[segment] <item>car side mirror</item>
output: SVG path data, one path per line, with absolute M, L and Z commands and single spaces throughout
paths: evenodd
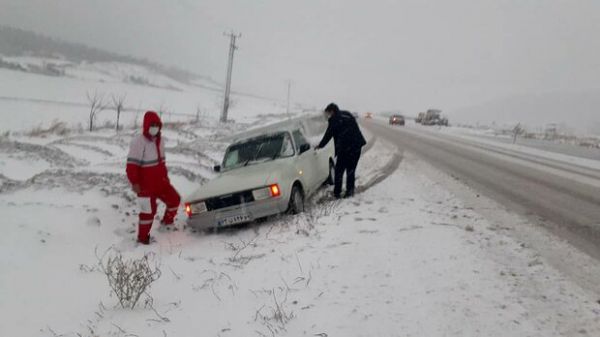
M 220 172 L 221 170 L 221 165 L 215 165 L 213 168 L 214 172 Z
M 301 154 L 309 150 L 310 150 L 311 146 L 309 145 L 311 144 L 305 143 L 301 145 L 299 149 L 300 154 Z

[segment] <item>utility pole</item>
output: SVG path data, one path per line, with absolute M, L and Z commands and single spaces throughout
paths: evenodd
M 286 111 L 289 119 L 290 117 L 291 119 L 290 110 L 290 102 L 291 84 L 291 80 L 288 80 L 287 91 L 287 107 Z
M 230 102 L 229 99 L 231 87 L 231 83 L 233 63 L 234 53 L 237 48 L 236 43 L 237 38 L 241 38 L 241 34 L 236 34 L 232 31 L 228 33 L 223 34 L 230 37 L 230 45 L 228 65 L 225 91 L 223 108 L 221 116 L 220 121 L 224 123 L 227 122 L 227 116 Z

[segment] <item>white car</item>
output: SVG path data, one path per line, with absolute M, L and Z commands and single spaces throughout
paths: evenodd
M 313 194 L 325 183 L 331 183 L 334 170 L 334 148 L 331 141 L 325 148 L 317 150 L 312 149 L 304 134 L 301 126 L 292 126 L 249 136 L 236 141 L 227 148 L 222 164 L 214 167 L 219 176 L 200 187 L 185 200 L 185 208 L 190 226 L 200 229 L 216 228 L 245 223 L 277 214 L 287 212 L 295 214 L 304 211 L 304 201 Z

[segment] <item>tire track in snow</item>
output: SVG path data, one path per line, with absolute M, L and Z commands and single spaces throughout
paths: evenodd
M 100 173 L 88 171 L 73 171 L 66 169 L 48 169 L 24 181 L 18 181 L 9 179 L 3 180 L 0 186 L 0 194 L 14 192 L 28 188 L 41 189 L 64 189 L 71 192 L 81 193 L 96 188 L 98 188 L 108 195 L 115 195 L 124 194 L 129 191 L 129 184 L 126 178 L 123 174 L 109 173 Z
M 83 166 L 87 165 L 87 161 L 83 161 L 72 156 L 57 147 L 26 143 L 15 141 L 8 141 L 0 140 L 0 152 L 11 154 L 20 154 L 18 155 L 28 154 L 32 155 L 49 163 L 54 166 L 73 168 L 77 166 Z
M 116 156 L 112 153 L 106 150 L 96 146 L 85 144 L 74 143 L 68 142 L 63 142 L 59 143 L 54 143 L 58 146 L 70 146 L 94 152 L 109 157 L 113 157 Z
M 125 136 L 132 136 L 134 132 L 128 133 L 123 132 L 118 135 L 108 137 L 104 136 L 96 135 L 79 135 L 69 136 L 54 141 L 48 144 L 50 145 L 66 143 L 81 142 L 102 143 L 114 145 L 118 146 L 125 150 L 128 148 L 129 142 L 129 138 L 125 138 Z

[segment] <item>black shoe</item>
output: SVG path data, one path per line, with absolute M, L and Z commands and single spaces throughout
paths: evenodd
M 151 238 L 149 234 L 145 239 L 142 239 L 138 237 L 138 242 L 144 245 L 149 245 L 151 240 Z
M 354 191 L 347 191 L 344 195 L 344 199 L 350 198 L 354 196 Z
M 339 194 L 333 194 L 333 198 L 336 199 L 341 199 L 341 195 Z

